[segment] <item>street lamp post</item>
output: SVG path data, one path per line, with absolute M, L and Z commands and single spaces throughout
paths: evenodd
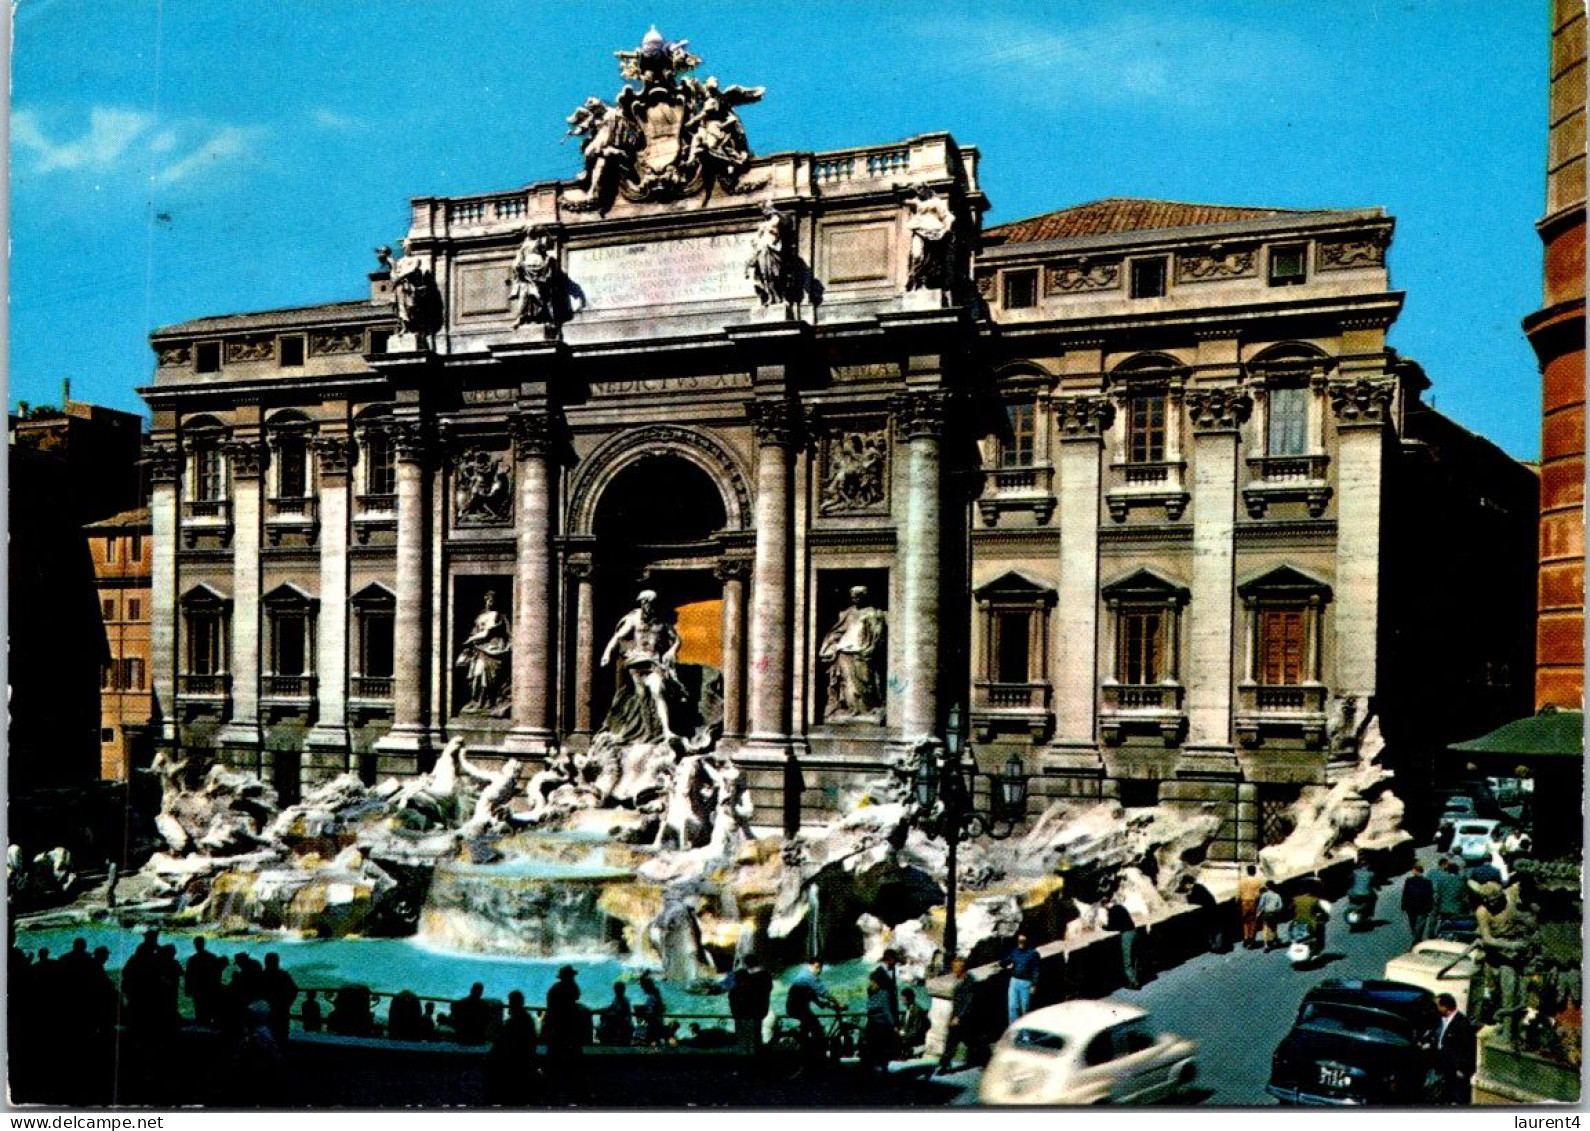
M 943 966 L 947 969 L 958 951 L 957 917 L 958 846 L 962 838 L 986 835 L 998 840 L 1010 836 L 1025 815 L 1028 782 L 1020 759 L 1013 753 L 1000 774 L 981 773 L 977 768 L 974 753 L 966 741 L 964 719 L 958 704 L 949 711 L 941 753 L 927 755 L 917 769 L 914 786 L 920 827 L 930 836 L 940 836 L 946 841 L 946 914 L 943 941 Z M 979 775 L 988 779 L 987 808 L 979 810 L 975 782 Z

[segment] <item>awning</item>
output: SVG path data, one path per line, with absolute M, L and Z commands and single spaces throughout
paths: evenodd
M 1546 707 L 1537 715 L 1512 721 L 1481 737 L 1449 745 L 1449 749 L 1457 752 L 1502 755 L 1514 757 L 1567 757 L 1582 758 L 1584 750 L 1584 712 Z

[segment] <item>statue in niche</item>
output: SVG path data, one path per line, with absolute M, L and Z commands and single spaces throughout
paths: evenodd
M 825 721 L 850 721 L 883 722 L 884 703 L 882 671 L 886 630 L 886 614 L 868 603 L 868 588 L 858 585 L 849 590 L 851 604 L 841 613 L 837 622 L 822 641 L 819 651 L 820 660 L 829 665 L 827 699 L 824 714 Z
M 417 350 L 429 349 L 434 336 L 441 328 L 443 322 L 442 301 L 432 270 L 426 261 L 407 253 L 407 241 L 399 241 L 406 253 L 394 262 L 389 246 L 378 248 L 376 252 L 380 264 L 389 270 L 396 317 L 399 323 L 399 334 L 413 336 Z
M 614 699 L 603 727 L 617 744 L 639 741 L 672 741 L 677 737 L 670 723 L 670 700 L 679 701 L 686 694 L 675 673 L 675 661 L 681 642 L 675 627 L 659 616 L 655 608 L 656 592 L 646 589 L 638 594 L 636 607 L 621 619 L 602 654 L 601 663 L 605 668 L 617 656 Z
M 863 433 L 854 432 L 835 435 L 829 439 L 827 471 L 820 493 L 819 510 L 824 514 L 863 509 L 883 504 L 885 488 L 885 438 L 882 430 Z
M 483 597 L 483 607 L 475 619 L 470 633 L 462 643 L 454 666 L 463 668 L 470 695 L 468 702 L 460 709 L 460 714 L 485 714 L 494 717 L 505 717 L 508 710 L 508 676 L 511 646 L 509 625 L 505 617 L 495 607 L 495 591 L 488 590 Z
M 763 206 L 763 219 L 754 233 L 752 254 L 746 265 L 746 276 L 751 279 L 761 305 L 765 307 L 788 303 L 791 290 L 791 258 L 789 243 L 790 236 L 788 220 L 770 202 Z
M 473 447 L 459 456 L 455 462 L 454 481 L 455 520 L 461 525 L 498 524 L 511 521 L 513 508 L 511 471 L 501 456 Z
M 907 202 L 910 212 L 907 222 L 910 239 L 907 290 L 928 289 L 948 290 L 950 286 L 955 242 L 955 220 L 947 201 L 926 184 L 918 184 Z
M 530 325 L 555 326 L 561 322 L 566 308 L 566 290 L 558 256 L 551 234 L 541 228 L 527 228 L 508 277 L 510 304 L 515 316 L 515 328 Z

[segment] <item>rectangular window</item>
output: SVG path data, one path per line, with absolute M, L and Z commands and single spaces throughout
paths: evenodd
M 201 342 L 195 346 L 195 367 L 197 373 L 212 373 L 219 372 L 221 368 L 221 351 L 219 342 Z
M 115 671 L 115 662 L 102 665 L 100 686 L 101 690 L 110 690 L 114 687 Z
M 1160 297 L 1166 294 L 1167 260 L 1161 257 L 1142 259 L 1136 259 L 1131 262 L 1130 283 L 1130 295 L 1133 299 Z
M 298 499 L 308 495 L 307 452 L 304 442 L 295 436 L 282 440 L 277 452 L 278 480 L 277 487 L 278 497 Z
M 223 456 L 217 444 L 205 442 L 194 451 L 194 498 L 199 501 L 221 501 L 225 495 L 225 481 Z
M 187 675 L 216 675 L 223 671 L 224 644 L 220 611 L 208 609 L 193 609 L 188 615 Z
M 281 336 L 278 348 L 279 368 L 299 367 L 303 366 L 305 355 L 305 337 L 300 335 Z
M 1306 244 L 1273 248 L 1270 253 L 1268 282 L 1272 286 L 1298 285 L 1306 282 L 1307 272 L 1306 266 L 1307 250 Z
M 1134 395 L 1130 400 L 1130 412 L 1128 422 L 1128 460 L 1132 463 L 1159 462 L 1165 459 L 1166 418 L 1166 396 L 1160 393 Z
M 143 561 L 143 536 L 141 532 L 134 532 L 130 537 L 130 546 L 129 557 L 132 562 L 139 563 Z
M 1267 453 L 1274 456 L 1301 455 L 1307 451 L 1308 415 L 1310 391 L 1304 387 L 1284 387 L 1269 390 Z
M 113 598 L 102 599 L 102 619 L 108 623 L 115 620 L 115 602 Z
M 298 676 L 307 674 L 308 642 L 309 633 L 307 617 L 300 613 L 283 612 L 272 616 L 270 621 L 272 674 Z
M 994 681 L 1001 683 L 1028 683 L 1030 678 L 1029 660 L 1030 656 L 1032 615 L 1026 610 L 998 612 L 994 618 L 995 639 L 994 644 Z
M 1036 404 L 1030 401 L 1007 402 L 1006 412 L 1011 434 L 1009 440 L 1001 445 L 1000 462 L 1002 467 L 1029 467 L 1035 462 Z
M 117 535 L 108 535 L 105 540 L 104 561 L 108 564 L 118 563 L 118 556 L 120 549 L 120 541 Z
M 1265 609 L 1260 612 L 1259 627 L 1260 682 L 1267 685 L 1300 685 L 1306 679 L 1305 650 L 1305 609 Z
M 1120 646 L 1118 651 L 1117 678 L 1121 683 L 1129 685 L 1143 685 L 1159 683 L 1163 678 L 1165 612 L 1157 610 L 1126 610 L 1120 616 Z
M 396 470 L 390 438 L 380 432 L 372 432 L 364 438 L 364 453 L 366 468 L 366 492 L 372 495 L 390 495 L 395 493 L 395 478 Z
M 370 330 L 369 335 L 369 353 L 373 355 L 386 353 L 389 339 L 389 331 L 381 330 Z
M 142 691 L 145 686 L 145 668 L 144 661 L 140 658 L 128 658 L 121 661 L 124 666 L 124 679 L 123 686 L 125 690 Z
M 1002 304 L 1006 310 L 1033 308 L 1037 306 L 1037 283 L 1038 277 L 1036 269 L 1004 272 L 1002 276 L 1003 287 Z
M 388 678 L 394 674 L 393 617 L 391 612 L 383 610 L 364 610 L 359 618 L 360 636 L 360 674 L 367 677 Z
M 113 741 L 115 733 L 114 728 L 103 728 L 101 731 L 101 743 L 109 743 Z
M 130 621 L 136 621 L 141 620 L 141 600 L 137 598 L 128 598 L 127 605 L 126 619 Z

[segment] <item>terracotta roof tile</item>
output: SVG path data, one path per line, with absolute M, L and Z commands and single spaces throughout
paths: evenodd
M 1108 198 L 985 229 L 984 242 L 992 244 L 1032 243 L 1059 239 L 1147 230 L 1201 226 L 1290 215 L 1307 214 L 1312 210 L 1242 207 L 1130 198 Z

